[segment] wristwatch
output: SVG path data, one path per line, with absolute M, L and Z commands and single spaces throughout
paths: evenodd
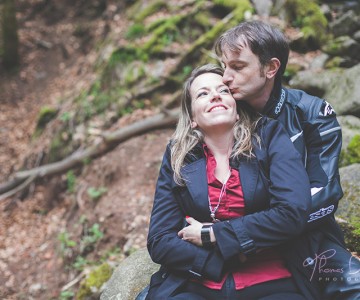
M 212 225 L 203 225 L 203 227 L 201 229 L 201 236 L 202 244 L 204 248 L 209 248 L 213 247 L 213 243 L 211 242 L 211 238 L 210 233 Z

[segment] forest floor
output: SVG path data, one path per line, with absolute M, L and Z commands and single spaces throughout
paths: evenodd
M 59 234 L 66 231 L 69 238 L 78 242 L 84 237 L 84 224 L 99 224 L 103 237 L 85 257 L 88 264 L 105 256 L 111 260 L 111 251 L 129 252 L 145 245 L 148 222 L 156 177 L 163 152 L 171 131 L 163 130 L 132 139 L 77 172 L 76 193 L 66 192 L 66 176 L 55 176 L 32 185 L 26 194 L 20 194 L 0 202 L 0 299 L 60 299 L 61 288 L 78 276 L 79 272 L 69 264 L 69 257 L 73 258 L 76 253 L 64 253 L 65 240 L 60 241 Z M 124 18 L 115 6 L 109 5 L 101 15 L 77 15 L 72 3 L 65 4 L 53 2 L 37 11 L 36 6 L 41 2 L 33 0 L 22 4 L 18 12 L 21 63 L 17 73 L 9 74 L 0 69 L 0 182 L 5 182 L 13 172 L 23 167 L 32 168 L 38 164 L 51 138 L 51 129 L 39 138 L 33 138 L 40 110 L 43 106 L 57 107 L 62 99 L 67 99 L 87 88 L 95 77 L 93 66 L 97 57 L 95 45 L 102 40 L 108 31 L 125 30 Z M 107 186 L 107 193 L 98 202 L 92 201 L 86 193 L 87 188 L 101 185 Z M 114 124 L 118 127 L 143 117 L 146 112 L 136 113 Z M 74 34 L 78 28 L 87 28 L 83 34 Z M 117 255 L 112 258 L 117 261 L 123 256 Z

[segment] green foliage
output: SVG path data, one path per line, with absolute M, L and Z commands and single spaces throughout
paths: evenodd
M 62 291 L 60 295 L 59 300 L 68 300 L 73 299 L 74 295 L 75 295 L 74 292 L 70 291 L 65 290 L 67 291 Z
M 73 170 L 69 170 L 66 174 L 67 184 L 67 190 L 69 193 L 73 193 L 75 192 L 76 178 L 76 177 Z
M 71 113 L 69 112 L 64 112 L 59 118 L 61 121 L 66 123 L 67 122 L 71 120 Z
M 94 187 L 90 187 L 87 191 L 87 192 L 91 199 L 95 200 L 99 200 L 103 194 L 107 192 L 107 188 L 103 187 L 96 188 Z
M 105 263 L 104 263 L 90 272 L 90 273 L 85 280 L 81 282 L 80 287 L 76 295 L 76 299 L 78 300 L 82 300 L 86 299 L 94 293 L 94 292 L 98 292 L 103 284 L 109 280 L 112 274 L 112 269 L 109 264 Z
M 68 232 L 67 231 L 63 231 L 58 235 L 58 239 L 60 243 L 60 247 L 61 253 L 65 256 L 67 256 L 69 252 L 72 252 L 72 249 L 76 247 L 77 245 L 77 243 L 73 240 L 70 237 Z
M 98 223 L 94 223 L 89 229 L 85 230 L 85 233 L 81 240 L 80 245 L 80 253 L 83 253 L 88 252 L 92 250 L 94 245 L 103 238 L 104 234 L 100 229 L 100 225 Z
M 90 262 L 86 259 L 80 255 L 79 254 L 76 258 L 74 263 L 72 264 L 73 268 L 74 268 L 79 271 L 82 271 L 86 266 L 90 265 Z
M 108 63 L 109 68 L 110 67 L 114 67 L 117 63 L 129 63 L 136 60 L 147 62 L 149 58 L 147 53 L 142 49 L 140 47 L 136 47 L 131 45 L 127 45 L 129 46 L 122 47 L 118 49 L 113 52 Z
M 140 37 L 144 35 L 146 31 L 145 28 L 146 27 L 142 24 L 136 23 L 129 27 L 129 28 L 125 36 L 127 39 L 132 40 Z

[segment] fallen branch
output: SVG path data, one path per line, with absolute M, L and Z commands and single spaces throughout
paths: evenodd
M 65 172 L 84 163 L 85 160 L 91 158 L 95 158 L 106 153 L 114 148 L 119 144 L 131 138 L 156 129 L 165 128 L 175 125 L 178 119 L 179 109 L 174 109 L 163 112 L 132 124 L 113 132 L 104 133 L 101 135 L 102 140 L 89 147 L 84 149 L 80 149 L 61 161 L 45 165 L 28 170 L 18 172 L 13 175 L 13 179 L 0 185 L 0 200 L 2 200 L 13 195 L 27 186 L 36 179 Z

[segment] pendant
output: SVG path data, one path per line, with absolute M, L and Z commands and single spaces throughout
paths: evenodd
M 215 218 L 215 213 L 211 213 L 210 216 L 212 218 L 212 222 L 214 223 L 221 222 L 219 220 Z

